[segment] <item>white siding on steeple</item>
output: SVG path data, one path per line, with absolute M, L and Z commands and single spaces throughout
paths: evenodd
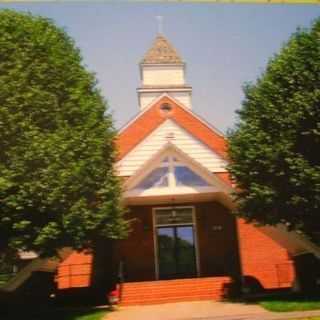
M 167 120 L 148 136 L 121 160 L 116 164 L 116 168 L 120 176 L 130 176 L 156 154 L 169 141 L 200 164 L 212 172 L 225 172 L 226 163 L 220 156 L 215 153 L 204 144 L 186 131 L 173 121 L 171 120 Z
M 184 73 L 184 69 L 183 65 L 162 65 L 150 66 L 142 65 L 142 86 L 164 86 L 181 85 L 185 85 Z
M 168 95 L 173 97 L 173 98 L 179 102 L 184 106 L 190 109 L 192 108 L 191 103 L 191 91 L 187 92 L 182 92 L 182 91 L 180 92 L 168 92 Z
M 161 92 L 142 92 L 138 94 L 139 100 L 140 109 L 142 110 L 148 106 L 157 98 L 164 93 Z

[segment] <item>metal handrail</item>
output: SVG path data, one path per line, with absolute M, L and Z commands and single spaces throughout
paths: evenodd
M 72 284 L 72 279 L 70 279 L 74 276 L 83 276 L 88 275 L 90 270 L 88 268 L 88 272 L 83 271 L 79 273 L 78 269 L 75 269 L 76 267 L 87 266 L 90 268 L 92 265 L 92 263 L 75 263 L 71 264 L 62 265 L 58 268 L 61 270 L 61 268 L 64 272 L 59 273 L 59 271 L 56 275 L 56 280 L 63 278 L 68 278 L 69 280 L 69 286 L 73 285 Z M 118 267 L 117 274 L 117 281 L 116 285 L 119 290 L 119 298 L 121 301 L 122 294 L 122 290 L 123 284 L 125 280 L 124 267 L 124 261 L 120 260 Z
M 123 283 L 124 281 L 124 264 L 123 260 L 120 260 L 118 270 L 118 279 L 119 283 Z
M 125 279 L 124 278 L 124 261 L 122 260 L 120 260 L 118 268 L 118 281 L 117 285 L 119 286 L 119 299 L 121 302 L 122 297 L 123 285 Z

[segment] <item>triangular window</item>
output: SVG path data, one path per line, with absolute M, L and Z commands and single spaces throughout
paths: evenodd
M 174 174 L 176 185 L 177 186 L 209 186 L 209 184 L 201 177 L 192 171 L 192 170 L 185 166 L 181 165 L 178 165 L 174 167 Z
M 207 181 L 196 173 L 183 163 L 179 161 L 176 157 L 170 156 L 166 156 L 161 162 L 159 166 L 151 171 L 135 188 L 144 190 L 152 188 L 177 187 L 181 187 L 185 186 L 190 187 L 206 187 L 211 185 Z
M 156 187 L 168 187 L 169 185 L 169 181 L 168 177 L 169 169 L 168 167 L 159 167 L 150 172 L 145 179 L 143 179 L 137 186 L 138 189 L 148 189 Z

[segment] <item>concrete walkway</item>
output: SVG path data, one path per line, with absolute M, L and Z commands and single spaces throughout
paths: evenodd
M 314 311 L 276 313 L 267 311 L 257 305 L 253 305 L 237 303 L 230 303 L 206 301 L 198 301 L 194 302 L 186 302 L 144 306 L 120 307 L 106 316 L 103 320 L 275 320 L 294 319 L 305 318 L 313 316 L 320 316 L 320 310 Z

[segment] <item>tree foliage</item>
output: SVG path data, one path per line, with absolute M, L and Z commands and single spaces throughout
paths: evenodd
M 239 119 L 235 129 L 229 134 L 229 154 L 231 161 L 230 170 L 237 182 L 239 188 L 238 197 L 239 209 L 238 214 L 250 221 L 266 224 L 284 223 L 290 228 L 302 231 L 310 235 L 315 231 L 320 231 L 320 78 L 320 18 L 308 29 L 298 29 L 283 47 L 280 52 L 270 60 L 265 71 L 260 77 L 255 84 L 249 84 L 244 87 L 245 97 L 241 110 L 238 111 Z
M 67 246 L 79 249 L 90 247 L 97 238 L 117 238 L 125 233 L 126 225 L 123 219 L 120 201 L 120 185 L 112 170 L 115 157 L 114 145 L 115 131 L 105 102 L 97 88 L 95 77 L 84 68 L 80 53 L 73 41 L 64 30 L 58 28 L 49 19 L 2 9 L 0 15 L 0 206 L 0 251 L 13 250 L 34 250 L 44 255 L 50 255 L 60 248 Z

